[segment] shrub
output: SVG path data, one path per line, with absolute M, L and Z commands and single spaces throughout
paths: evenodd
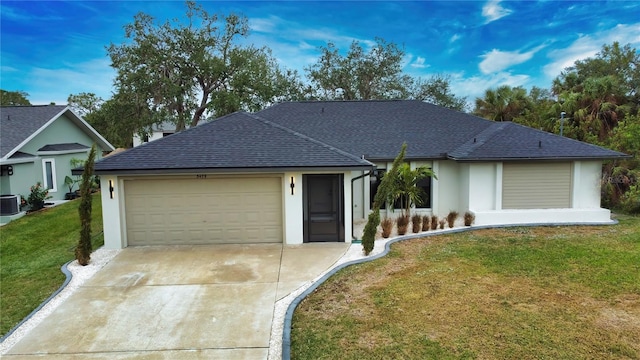
M 367 255 L 373 250 L 375 243 L 375 238 L 377 231 L 377 227 L 380 221 L 379 211 L 374 210 L 369 214 L 368 219 L 363 232 L 362 243 L 365 254 Z
M 436 230 L 438 226 L 438 222 L 439 222 L 438 216 L 434 215 L 431 218 L 431 230 Z
M 382 237 L 385 238 L 389 238 L 390 235 L 392 231 L 394 223 L 394 220 L 390 218 L 386 218 L 381 221 L 382 233 Z
M 430 229 L 431 221 L 431 217 L 428 215 L 424 215 L 422 221 L 422 231 L 427 231 Z
M 640 185 L 632 185 L 627 192 L 625 192 L 621 199 L 621 204 L 622 210 L 628 213 L 633 214 L 640 214 Z
M 440 229 L 444 229 L 445 227 L 446 222 L 447 222 L 445 218 L 444 218 L 439 221 L 439 227 Z
M 475 215 L 472 213 L 468 211 L 464 213 L 464 225 L 467 226 L 471 226 L 473 223 L 475 219 Z
M 413 233 L 417 233 L 421 231 L 422 227 L 422 216 L 417 214 L 416 214 L 411 217 L 412 227 L 412 231 Z
M 409 220 L 409 216 L 405 215 L 401 215 L 396 221 L 397 225 L 398 235 L 402 235 L 406 234 L 408 226 Z
M 450 211 L 450 212 L 447 216 L 446 220 L 448 224 L 449 228 L 453 228 L 455 224 L 455 220 L 456 220 L 458 216 L 458 212 L 454 211 Z
M 44 206 L 44 201 L 51 198 L 48 194 L 48 189 L 43 188 L 40 182 L 37 182 L 35 186 L 31 186 L 29 195 L 27 199 L 27 203 L 31 206 L 31 210 L 34 211 L 42 209 Z
M 91 184 L 93 175 L 96 150 L 95 143 L 91 149 L 87 160 L 84 165 L 80 189 L 81 198 L 78 210 L 79 214 L 81 227 L 79 240 L 75 250 L 75 255 L 76 259 L 80 265 L 85 266 L 89 264 L 90 259 L 90 255 L 92 251 L 91 236 L 91 217 L 92 207 Z

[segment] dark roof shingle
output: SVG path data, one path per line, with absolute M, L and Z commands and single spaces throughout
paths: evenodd
M 527 127 L 511 122 L 497 122 L 482 132 L 470 139 L 464 144 L 448 154 L 450 158 L 460 161 L 495 161 L 528 160 L 534 159 L 541 160 L 568 160 L 591 159 L 604 159 L 625 157 L 624 154 L 590 144 Z
M 358 156 L 364 155 L 366 159 L 393 159 L 398 153 L 403 142 L 408 143 L 406 158 L 411 159 L 430 159 L 445 158 L 445 154 L 463 144 L 468 139 L 490 126 L 493 122 L 464 113 L 447 109 L 419 101 L 387 100 L 389 101 L 331 101 L 282 103 L 258 112 L 257 115 Z
M 57 151 L 80 150 L 88 150 L 91 148 L 90 147 L 77 143 L 65 143 L 61 144 L 50 144 L 46 145 L 39 149 L 37 150 L 40 151 Z
M 66 106 L 58 105 L 44 105 L 42 106 L 14 106 L 0 107 L 0 157 L 4 157 L 49 121 L 66 108 Z
M 602 159 L 626 157 L 621 153 L 511 123 L 499 123 L 418 101 L 321 101 L 282 103 L 254 114 L 235 113 L 171 136 L 148 143 L 102 160 L 96 164 L 96 172 L 147 172 L 211 170 L 235 170 L 340 167 L 345 168 L 370 167 L 368 160 L 391 160 L 396 156 L 403 142 L 408 144 L 406 159 L 452 159 L 460 161 L 493 161 L 528 159 Z
M 234 113 L 194 128 L 140 146 L 106 158 L 96 163 L 95 168 L 97 173 L 120 171 L 129 172 L 150 172 L 166 170 L 179 171 L 207 170 L 216 171 L 228 171 L 256 169 L 319 168 L 369 168 L 373 165 L 367 161 L 351 155 L 327 145 L 279 126 L 252 114 L 242 113 Z

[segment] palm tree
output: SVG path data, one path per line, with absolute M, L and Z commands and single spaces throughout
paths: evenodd
M 484 98 L 476 98 L 476 105 L 473 113 L 490 120 L 499 121 L 511 121 L 516 117 L 522 114 L 527 107 L 528 103 L 526 90 L 521 87 L 512 87 L 506 85 L 493 89 L 489 89 L 485 91 Z
M 409 163 L 402 163 L 399 167 L 393 186 L 388 193 L 388 203 L 392 204 L 399 200 L 404 216 L 409 216 L 411 206 L 416 205 L 420 205 L 427 194 L 419 187 L 417 185 L 419 181 L 427 177 L 436 177 L 433 171 L 429 167 L 423 166 L 411 170 Z
M 611 76 L 605 76 L 603 77 L 586 79 L 582 84 L 582 88 L 580 92 L 569 91 L 563 92 L 560 96 L 566 101 L 563 105 L 569 114 L 576 129 L 575 137 L 583 141 L 593 141 L 597 140 L 601 143 L 606 140 L 617 125 L 619 119 L 623 117 L 625 113 L 629 113 L 631 107 L 627 105 L 619 105 L 623 102 L 623 96 L 617 79 Z

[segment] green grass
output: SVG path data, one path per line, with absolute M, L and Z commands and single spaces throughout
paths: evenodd
M 0 228 L 0 333 L 4 335 L 61 286 L 66 278 L 59 268 L 65 263 L 76 258 L 74 252 L 79 238 L 80 224 L 78 212 L 79 199 L 55 207 L 29 214 Z M 93 249 L 103 246 L 101 197 L 99 193 L 93 195 L 92 208 L 92 219 Z
M 513 228 L 484 230 L 405 241 L 393 245 L 391 253 L 382 259 L 346 268 L 331 278 L 303 301 L 295 312 L 292 327 L 292 359 L 480 359 L 508 358 L 527 359 L 640 359 L 640 222 L 640 217 L 626 217 L 616 226 Z

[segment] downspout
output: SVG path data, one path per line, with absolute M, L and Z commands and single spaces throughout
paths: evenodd
M 373 170 L 371 170 L 367 173 L 365 173 L 361 175 L 351 179 L 351 194 L 352 198 L 351 211 L 351 218 L 352 226 L 351 228 L 352 232 L 351 237 L 352 235 L 352 241 L 357 240 L 354 234 L 354 224 L 353 217 L 354 213 L 353 206 L 354 182 L 359 179 L 364 178 L 364 177 L 373 175 Z M 363 194 L 364 192 L 364 186 L 363 188 Z

